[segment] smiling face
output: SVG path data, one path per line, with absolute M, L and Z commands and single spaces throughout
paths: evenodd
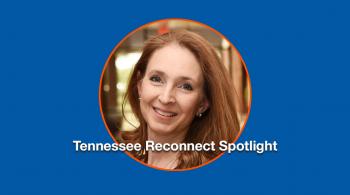
M 208 101 L 204 94 L 204 80 L 200 66 L 197 60 L 190 50 L 175 43 L 170 43 L 164 47 L 155 51 L 149 60 L 146 71 L 143 78 L 138 84 L 138 93 L 141 98 L 140 103 L 141 112 L 143 117 L 147 123 L 148 132 L 157 135 L 170 136 L 185 135 L 188 130 L 191 123 L 196 115 L 205 111 L 208 107 Z

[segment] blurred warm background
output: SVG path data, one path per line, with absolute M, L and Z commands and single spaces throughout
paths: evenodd
M 126 104 L 125 111 L 128 120 L 124 119 L 122 115 L 122 106 L 123 98 L 127 88 L 128 79 L 134 66 L 140 57 L 144 42 L 149 38 L 155 35 L 164 33 L 170 30 L 179 29 L 186 29 L 201 35 L 213 45 L 216 49 L 218 54 L 221 58 L 223 63 L 229 72 L 233 80 L 235 88 L 237 95 L 236 102 L 241 128 L 247 116 L 250 103 L 250 85 L 244 65 L 239 54 L 236 49 L 232 47 L 226 39 L 218 35 L 208 28 L 195 22 L 176 19 L 170 19 L 153 23 L 142 28 L 132 34 L 120 45 L 107 63 L 103 77 L 100 91 L 101 99 L 101 104 L 105 121 L 111 131 L 115 136 L 120 130 L 124 131 L 133 130 L 138 125 L 138 121 L 133 116 L 130 106 Z

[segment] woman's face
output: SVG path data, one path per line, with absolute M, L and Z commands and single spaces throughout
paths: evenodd
M 141 98 L 140 103 L 141 112 L 148 125 L 148 130 L 159 135 L 170 135 L 185 134 L 194 118 L 197 114 L 204 112 L 208 106 L 208 102 L 204 94 L 204 80 L 200 66 L 195 57 L 189 50 L 175 43 L 172 43 L 160 49 L 155 51 L 149 61 L 144 77 L 138 84 L 138 91 Z

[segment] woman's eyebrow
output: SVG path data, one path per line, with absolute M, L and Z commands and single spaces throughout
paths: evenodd
M 187 80 L 191 81 L 195 83 L 197 83 L 195 79 L 191 77 L 185 76 L 179 76 L 181 77 L 177 77 L 176 80 Z M 151 74 L 159 74 L 161 76 L 168 77 L 168 76 L 165 72 L 158 70 L 152 70 L 148 73 Z
M 166 76 L 167 75 L 163 72 L 158 70 L 152 70 L 148 73 L 151 74 L 158 74 L 162 76 Z
M 193 78 L 184 76 L 179 77 L 179 80 L 189 80 L 195 82 L 195 80 Z

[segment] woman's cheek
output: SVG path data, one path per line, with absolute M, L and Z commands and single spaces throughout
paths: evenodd
M 145 97 L 143 97 L 146 101 L 146 99 L 149 100 L 156 96 L 157 96 L 158 92 L 157 91 L 159 90 L 157 86 L 153 86 L 153 85 L 149 83 L 145 83 L 145 85 L 143 87 L 143 96 Z
M 183 110 L 187 110 L 186 111 L 191 113 L 195 113 L 198 111 L 196 111 L 199 105 L 199 95 L 197 94 L 188 94 L 184 95 L 184 94 L 178 98 L 178 103 L 182 105 Z

